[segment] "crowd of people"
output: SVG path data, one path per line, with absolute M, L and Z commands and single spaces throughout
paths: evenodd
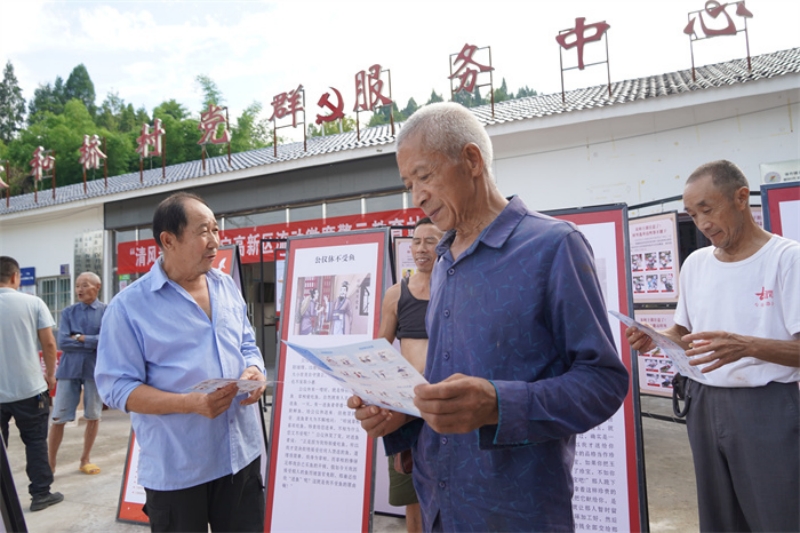
M 631 379 L 617 352 L 590 245 L 575 225 L 531 211 L 518 196 L 504 197 L 494 182 L 492 141 L 472 112 L 456 103 L 437 103 L 421 108 L 404 124 L 397 137 L 397 164 L 402 182 L 426 216 L 414 228 L 412 248 L 416 271 L 385 292 L 379 336 L 400 341 L 401 353 L 430 382 L 414 389 L 419 418 L 366 403 L 354 395 L 346 403 L 369 436 L 383 438 L 391 476 L 390 503 L 406 507 L 408 531 L 574 531 L 572 467 L 577 436 L 611 418 L 631 391 Z M 264 485 L 259 467 L 260 429 L 251 411 L 266 387 L 265 369 L 240 291 L 229 277 L 212 268 L 219 242 L 216 218 L 206 202 L 191 193 L 176 193 L 156 206 L 152 231 L 162 255 L 149 272 L 106 305 L 97 299 L 102 281 L 87 271 L 76 278 L 77 303 L 63 310 L 56 339 L 50 312 L 40 299 L 18 292 L 21 271 L 15 259 L 0 256 L 0 423 L 7 443 L 9 419 L 14 418 L 26 448 L 32 512 L 61 502 L 64 496 L 50 490 L 65 423 L 73 420 L 82 388 L 87 422 L 79 470 L 92 476 L 101 469 L 89 459 L 103 405 L 129 413 L 140 445 L 139 481 L 146 489 L 145 513 L 156 531 L 264 531 Z M 712 245 L 692 253 L 682 266 L 675 325 L 662 333 L 682 347 L 707 380 L 681 379 L 687 405 L 687 425 L 696 476 L 701 531 L 800 531 L 800 244 L 765 231 L 754 222 L 749 206 L 749 186 L 741 170 L 729 161 L 715 161 L 700 166 L 687 178 L 683 198 L 685 210 Z M 312 334 L 317 315 L 328 313 L 335 335 L 349 332 L 352 310 L 345 282 L 335 302 L 320 301 L 318 289 L 311 289 L 297 313 L 299 334 Z M 208 377 L 260 381 L 257 390 L 242 394 L 235 383 L 207 394 L 184 391 Z M 645 353 L 654 347 L 651 337 L 634 327 L 625 332 L 631 348 Z M 58 384 L 52 415 L 48 392 Z M 64 352 L 56 373 L 56 345 Z

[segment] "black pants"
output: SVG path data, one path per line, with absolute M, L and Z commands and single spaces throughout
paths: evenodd
M 145 488 L 146 500 L 144 511 L 149 517 L 152 532 L 190 532 L 207 533 L 209 523 L 213 532 L 264 532 L 265 494 L 260 472 L 260 459 L 257 459 L 237 473 L 186 489 L 171 491 L 158 491 Z
M 53 481 L 53 475 L 49 465 L 47 442 L 49 409 L 49 396 L 45 392 L 31 398 L 14 402 L 0 404 L 0 431 L 7 446 L 9 445 L 9 421 L 13 416 L 26 450 L 26 472 L 30 481 L 29 492 L 32 496 L 44 495 L 50 493 L 50 487 Z

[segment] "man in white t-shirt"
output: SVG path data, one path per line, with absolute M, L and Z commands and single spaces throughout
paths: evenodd
M 800 356 L 800 243 L 769 233 L 756 224 L 750 211 L 748 182 L 737 165 L 725 160 L 703 164 L 688 177 L 683 196 L 685 210 L 713 246 L 697 250 L 686 259 L 681 270 L 681 292 L 675 316 L 675 325 L 663 333 L 682 346 L 708 379 L 705 383 L 687 380 L 687 427 L 695 465 L 701 531 L 800 531 Z M 632 347 L 642 352 L 653 348 L 651 339 L 634 327 L 625 332 Z

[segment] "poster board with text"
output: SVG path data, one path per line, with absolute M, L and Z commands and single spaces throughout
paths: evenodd
M 643 353 L 637 353 L 639 389 L 641 393 L 672 398 L 672 379 L 678 371 L 670 359 L 660 348 L 657 347 L 649 352 Z M 674 325 L 675 309 L 640 309 L 635 311 L 635 319 L 640 322 L 651 326 L 658 331 L 662 331 Z
M 373 487 L 374 443 L 361 428 L 345 404 L 351 392 L 339 386 L 285 344 L 280 343 L 273 400 L 265 531 L 370 531 Z M 372 339 L 377 335 L 380 319 L 380 306 L 385 288 L 391 277 L 389 261 L 389 229 L 292 238 L 288 239 L 280 339 L 309 347 L 343 345 Z M 307 512 L 311 504 L 315 512 Z
M 609 316 L 612 333 L 619 356 L 632 377 L 631 386 L 621 408 L 608 420 L 599 426 L 577 437 L 573 470 L 574 489 L 573 510 L 576 531 L 606 531 L 619 533 L 646 529 L 648 522 L 646 492 L 644 480 L 643 448 L 638 394 L 634 394 L 637 363 L 624 335 L 625 327 Z M 575 223 L 588 241 L 593 251 L 597 273 L 607 308 L 630 316 L 634 313 L 630 281 L 627 206 L 622 204 L 551 212 L 546 214 Z
M 668 212 L 629 220 L 630 244 L 630 261 L 629 265 L 632 275 L 633 300 L 635 304 L 648 303 L 677 303 L 679 292 L 679 266 L 677 228 L 677 212 Z

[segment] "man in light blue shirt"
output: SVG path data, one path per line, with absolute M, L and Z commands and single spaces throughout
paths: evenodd
M 160 203 L 154 215 L 152 232 L 163 254 L 149 273 L 117 295 L 106 309 L 100 336 L 95 377 L 100 394 L 108 406 L 129 412 L 140 449 L 138 480 L 146 492 L 145 509 L 153 531 L 206 531 L 210 523 L 212 531 L 263 531 L 265 499 L 259 464 L 261 437 L 256 409 L 248 406 L 258 401 L 265 386 L 241 398 L 235 383 L 208 394 L 184 392 L 197 383 L 213 377 L 265 381 L 263 361 L 247 317 L 246 306 L 233 279 L 211 268 L 220 242 L 214 214 L 199 196 L 178 192 Z

